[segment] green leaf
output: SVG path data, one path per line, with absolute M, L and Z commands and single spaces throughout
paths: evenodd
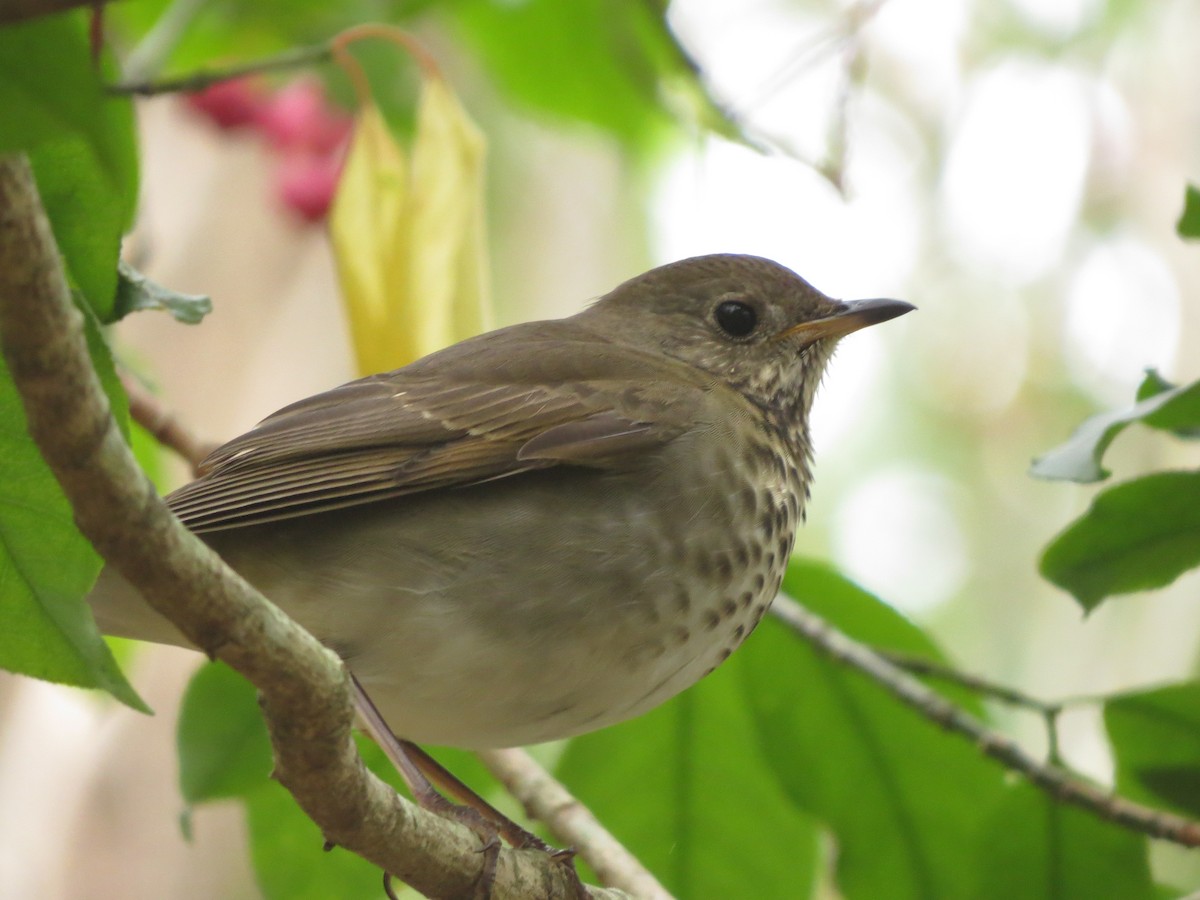
M 1045 578 L 1073 594 L 1088 612 L 1107 596 L 1166 586 L 1186 571 L 1200 564 L 1200 472 L 1163 472 L 1128 481 L 1096 495 L 1088 511 L 1052 540 L 1042 557 L 1040 569 Z
M 69 273 L 103 321 L 109 320 L 116 286 L 116 266 L 121 236 L 131 220 L 136 201 L 137 181 L 136 148 L 132 108 L 128 98 L 109 97 L 103 91 L 101 77 L 92 65 L 87 32 L 87 11 L 77 11 L 0 29 L 0 110 L 4 111 L 0 134 L 0 152 L 24 151 L 29 154 L 44 204 Z
M 263 900 L 361 900 L 383 896 L 381 870 L 355 854 L 339 847 L 324 851 L 324 838 L 319 828 L 305 815 L 285 788 L 274 782 L 266 782 L 246 798 L 246 818 L 249 832 L 251 858 Z
M 251 858 L 264 900 L 359 900 L 381 896 L 382 871 L 355 854 L 340 848 L 325 851 L 323 835 L 280 784 L 264 780 L 260 786 L 246 793 L 244 799 L 250 835 Z M 369 769 L 396 788 L 399 779 L 380 749 L 364 737 L 358 736 L 358 749 Z
M 677 896 L 691 898 L 802 898 L 811 895 L 818 870 L 818 830 L 812 819 L 793 805 L 778 784 L 759 747 L 748 712 L 740 671 L 747 657 L 758 648 L 748 647 L 701 683 L 645 716 L 570 741 L 555 773 L 643 863 Z
M 1133 692 L 1110 698 L 1104 707 L 1104 719 L 1116 762 L 1116 787 L 1121 794 L 1152 805 L 1165 805 L 1185 815 L 1200 817 L 1200 681 L 1190 681 L 1148 691 Z
M 181 790 L 186 803 L 195 804 L 236 797 L 244 803 L 249 828 L 251 857 L 264 899 L 354 900 L 378 895 L 381 878 L 379 870 L 354 854 L 339 848 L 325 853 L 323 835 L 283 787 L 269 778 L 274 758 L 254 686 L 222 663 L 205 663 L 193 676 L 184 698 L 176 730 Z M 387 766 L 374 746 L 359 746 L 379 766 Z M 186 831 L 190 822 L 190 810 L 180 817 Z
M 1084 421 L 1066 442 L 1033 462 L 1030 474 L 1040 478 L 1091 482 L 1105 479 L 1110 473 L 1100 465 L 1104 453 L 1115 437 L 1130 424 L 1138 421 L 1155 428 L 1171 431 L 1180 436 L 1192 436 L 1200 426 L 1200 380 L 1185 386 L 1157 390 L 1165 382 L 1151 370 L 1138 390 L 1139 402 L 1128 409 L 1097 414 Z
M 1151 900 L 1156 896 L 1147 858 L 1147 839 L 1077 808 L 1057 802 L 1024 781 L 1006 791 L 1006 796 L 984 825 L 981 844 L 977 886 L 969 895 L 973 900 L 1061 900 L 1065 898 L 1087 898 L 1091 900 Z
M 1163 430 L 1169 431 L 1176 436 L 1185 439 L 1200 439 L 1200 426 L 1194 413 L 1186 404 L 1171 403 L 1165 407 L 1144 417 L 1144 424 Z M 1136 400 L 1140 402 L 1167 392 L 1178 390 L 1178 386 L 1166 380 L 1153 368 L 1145 369 L 1145 375 L 1136 392 Z
M 653 16 L 643 4 L 613 4 L 598 0 L 577 0 L 568 4 L 555 0 L 529 0 L 519 3 L 497 3 L 490 0 L 471 0 L 457 4 L 453 11 L 460 29 L 485 63 L 496 83 L 519 104 L 562 119 L 580 121 L 597 126 L 630 146 L 639 147 L 663 131 L 670 121 L 659 101 L 659 73 L 661 41 L 670 35 L 659 22 L 660 34 L 651 34 L 647 18 Z
M 197 324 L 212 311 L 212 299 L 205 295 L 188 295 L 166 288 L 142 274 L 122 260 L 118 265 L 118 283 L 113 318 L 120 319 L 133 312 L 148 310 L 160 310 L 169 312 L 176 320 L 186 324 Z
M 105 322 L 112 321 L 121 238 L 131 218 L 128 210 L 133 188 L 126 189 L 107 182 L 90 147 L 81 140 L 65 139 L 42 144 L 30 153 L 30 160 L 38 185 L 38 190 L 70 278 L 83 294 L 94 311 Z
M 0 667 L 54 682 L 106 690 L 134 709 L 149 711 L 122 674 L 83 600 L 100 570 L 101 559 L 75 527 L 70 506 L 29 435 L 22 403 L 5 365 L 0 358 L 0 469 L 5 473 L 0 482 L 0 623 Z M 89 318 L 87 322 L 88 345 L 119 422 L 126 414 L 124 398 L 97 325 Z
M 971 896 L 981 826 L 1002 797 L 1003 772 L 967 742 L 952 736 L 898 702 L 875 682 L 818 652 L 773 620 L 764 623 L 745 654 L 744 685 L 760 744 L 778 778 L 798 806 L 828 824 L 836 842 L 836 880 L 845 898 L 918 898 Z M 855 638 L 881 648 L 938 659 L 936 648 L 918 628 L 868 593 L 825 566 L 794 559 L 785 578 L 784 592 Z
M 272 751 L 255 690 L 251 684 L 223 663 L 211 662 L 200 667 L 192 678 L 184 695 L 177 726 L 177 744 L 181 792 L 186 802 L 191 804 L 243 795 L 265 783 L 272 769 Z
M 1185 239 L 1195 239 L 1200 238 L 1200 189 L 1190 184 L 1186 187 L 1184 208 L 1178 221 L 1176 228 L 1178 235 Z

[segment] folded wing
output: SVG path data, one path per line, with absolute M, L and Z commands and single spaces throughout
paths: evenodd
M 203 463 L 201 477 L 171 494 L 167 501 L 184 523 L 195 532 L 223 530 L 327 511 L 453 485 L 466 485 L 559 465 L 607 468 L 631 464 L 639 455 L 664 446 L 703 417 L 710 383 L 687 366 L 615 347 L 507 341 L 500 352 L 485 345 L 464 344 L 395 372 L 359 380 L 284 408 L 242 436 L 220 447 Z M 660 385 L 692 384 L 682 403 L 676 391 L 666 404 Z

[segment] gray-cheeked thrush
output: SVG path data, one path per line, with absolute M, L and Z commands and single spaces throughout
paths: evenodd
M 811 473 L 807 419 L 815 391 L 838 338 L 914 308 L 897 300 L 834 301 L 776 262 L 748 256 L 714 254 L 666 265 L 629 280 L 576 316 L 506 328 L 467 340 L 389 373 L 368 377 L 290 405 L 211 454 L 198 478 L 167 498 L 175 513 L 257 588 L 343 657 L 397 734 L 414 741 L 477 748 L 523 745 L 587 732 L 645 712 L 691 685 L 726 659 L 758 623 L 778 590 L 804 509 Z M 187 641 L 108 570 L 91 597 L 101 627 L 110 633 L 185 645 Z

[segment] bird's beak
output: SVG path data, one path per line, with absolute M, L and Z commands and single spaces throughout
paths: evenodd
M 892 319 L 914 310 L 915 306 L 905 301 L 881 298 L 838 303 L 840 308 L 831 315 L 818 319 L 800 323 L 785 330 L 778 335 L 779 339 L 800 335 L 807 344 L 825 338 L 839 338 L 860 329 Z

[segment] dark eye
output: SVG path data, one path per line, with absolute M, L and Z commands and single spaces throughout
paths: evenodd
M 725 301 L 717 306 L 715 312 L 715 319 L 720 328 L 729 335 L 735 337 L 744 337 L 750 334 L 756 327 L 758 320 L 758 316 L 754 309 L 746 303 L 738 301 Z

